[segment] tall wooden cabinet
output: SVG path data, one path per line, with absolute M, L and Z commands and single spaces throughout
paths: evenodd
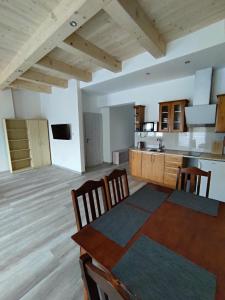
M 163 102 L 159 103 L 159 131 L 164 132 L 183 132 L 187 130 L 186 126 L 185 117 L 185 108 L 188 104 L 188 100 L 184 98 L 184 100 L 173 101 Z
M 225 132 L 225 94 L 222 94 L 217 96 L 218 100 L 217 109 L 216 123 L 215 130 L 217 132 Z
M 52 164 L 51 163 L 50 150 L 49 143 L 48 126 L 47 120 L 34 120 L 12 119 L 4 119 L 3 122 L 5 134 L 6 143 L 8 152 L 9 166 L 11 172 L 23 170 L 29 168 L 33 168 Z
M 39 167 L 49 165 L 51 164 L 51 160 L 49 147 L 49 143 L 48 126 L 47 120 L 27 120 L 27 127 L 29 140 L 31 159 L 31 166 L 35 168 L 35 167 Z

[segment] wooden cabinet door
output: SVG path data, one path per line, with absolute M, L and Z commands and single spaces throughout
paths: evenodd
M 225 95 L 219 95 L 217 96 L 218 98 L 217 113 L 216 120 L 216 124 L 215 131 L 218 132 L 225 132 Z
M 27 120 L 27 126 L 29 143 L 31 159 L 31 166 L 35 168 L 35 167 L 39 167 L 42 166 L 42 156 L 40 150 L 40 144 L 39 125 L 39 121 L 37 120 Z
M 172 132 L 183 132 L 186 130 L 185 113 L 185 102 L 183 101 L 178 101 L 171 103 L 171 124 L 170 122 Z
M 143 152 L 142 157 L 142 177 L 144 177 L 146 179 L 153 180 L 153 166 L 152 157 L 153 157 L 152 153 Z
M 142 152 L 140 151 L 130 150 L 129 153 L 129 162 L 131 175 L 134 176 L 141 177 L 142 171 Z
M 39 129 L 40 149 L 41 156 L 42 162 L 42 166 L 50 165 L 51 163 L 50 149 L 49 142 L 48 124 L 47 120 L 40 120 L 38 121 Z
M 160 103 L 159 108 L 159 131 L 164 132 L 169 132 L 170 130 L 170 121 L 171 107 L 170 103 Z
M 165 156 L 162 152 L 162 154 L 156 153 L 158 154 L 152 154 L 152 171 L 151 169 L 152 174 L 151 177 L 154 182 L 163 183 L 164 176 L 164 172 Z

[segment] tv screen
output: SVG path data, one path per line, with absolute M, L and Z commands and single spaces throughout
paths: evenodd
M 72 139 L 71 138 L 70 125 L 68 124 L 54 124 L 56 125 L 51 125 L 53 137 L 53 139 L 68 140 Z

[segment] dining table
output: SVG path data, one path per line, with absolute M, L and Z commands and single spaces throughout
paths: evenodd
M 170 201 L 174 192 L 172 189 L 162 186 L 148 183 L 149 191 L 149 201 L 151 201 L 151 193 L 156 192 L 165 193 L 165 199 L 150 214 L 148 209 L 144 205 L 138 206 L 138 196 L 141 202 L 141 193 L 137 190 L 135 201 L 129 201 L 129 198 L 116 206 L 125 205 L 129 208 L 137 209 L 148 214 L 145 220 L 125 243 L 119 243 L 100 231 L 97 226 L 88 225 L 72 236 L 73 241 L 75 242 L 86 252 L 105 270 L 112 271 L 118 263 L 128 252 L 139 239 L 144 236 L 156 242 L 203 269 L 215 275 L 216 283 L 215 300 L 225 300 L 225 203 L 218 201 L 218 211 L 216 217 L 181 204 L 175 201 Z M 111 215 L 116 210 L 116 207 L 112 209 Z M 182 192 L 179 196 L 182 201 Z M 104 214 L 99 219 L 103 218 Z

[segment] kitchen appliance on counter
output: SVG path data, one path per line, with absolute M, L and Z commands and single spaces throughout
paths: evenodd
M 137 144 L 137 148 L 140 149 L 140 150 L 145 148 L 145 142 L 141 141 L 140 140 Z
M 157 132 L 158 130 L 158 122 L 144 122 L 142 125 L 142 131 L 145 132 Z

